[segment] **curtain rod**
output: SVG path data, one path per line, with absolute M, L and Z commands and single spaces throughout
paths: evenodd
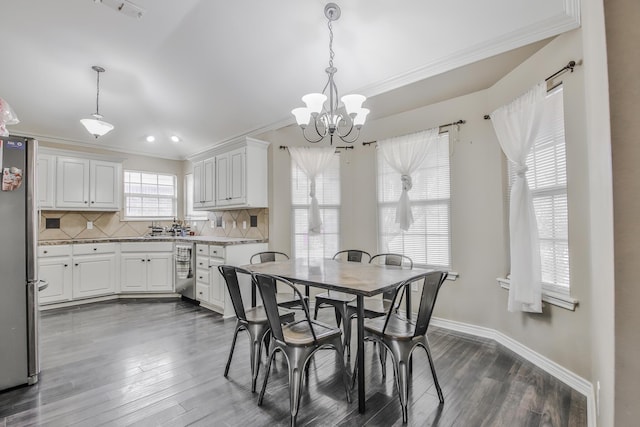
M 340 152 L 338 150 L 342 149 L 346 150 L 353 149 L 355 148 L 352 146 L 335 146 L 336 152 Z M 288 150 L 289 147 L 284 145 L 280 145 L 279 148 L 281 150 Z
M 566 72 L 567 71 L 571 71 L 569 72 L 573 73 L 574 69 L 577 64 L 575 60 L 571 60 L 562 68 L 546 78 L 545 77 L 545 82 L 548 82 L 554 78 Z M 482 117 L 486 120 L 490 120 L 491 118 L 489 114 L 486 114 Z M 553 87 L 547 90 L 547 92 L 549 92 L 557 87 L 557 85 L 554 85 Z
M 438 126 L 440 130 L 440 131 L 444 128 L 457 125 L 461 125 L 466 123 L 466 121 L 462 119 L 460 119 L 460 120 Z M 366 142 L 363 142 L 361 145 L 366 146 L 377 143 L 379 141 L 370 141 Z

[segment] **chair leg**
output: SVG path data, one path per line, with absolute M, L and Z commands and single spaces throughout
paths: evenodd
M 270 348 L 269 355 L 268 363 L 266 369 L 262 387 L 258 400 L 258 406 L 262 405 L 263 400 L 270 372 L 271 365 L 273 360 L 274 360 L 276 352 L 276 348 Z
M 252 344 L 250 351 L 251 362 L 252 382 L 252 392 L 255 392 L 259 369 L 261 362 L 261 354 L 262 340 L 258 337 L 253 337 Z
M 240 330 L 239 326 L 237 323 L 235 330 L 227 362 L 224 373 L 224 377 L 228 377 L 228 372 L 230 368 L 230 364 L 232 359 L 233 354 L 236 343 L 237 337 Z
M 317 320 L 318 311 L 320 307 L 321 303 L 316 299 L 314 306 L 314 320 Z
M 407 360 L 402 360 L 404 361 L 399 361 L 398 366 L 397 384 L 401 406 L 402 411 L 403 423 L 407 423 L 407 414 L 408 392 L 408 371 Z
M 304 361 L 300 360 L 295 361 L 290 361 L 289 368 L 289 380 L 290 402 L 291 426 L 295 426 L 299 407 L 300 394 L 302 378 L 302 371 L 304 368 Z
M 348 403 L 351 403 L 351 398 L 350 394 L 351 388 L 349 383 L 348 372 L 347 366 L 345 365 L 344 358 L 344 348 L 342 344 L 341 337 L 337 337 L 334 342 L 333 345 L 337 352 L 340 357 L 340 365 L 347 399 Z
M 425 339 L 425 342 L 423 346 L 425 348 L 429 362 L 434 382 L 437 392 L 440 403 L 444 403 L 444 399 L 442 391 L 438 381 L 437 376 L 430 349 L 427 341 Z
M 382 378 L 385 379 L 386 377 L 386 369 L 387 351 L 385 346 L 384 345 L 380 345 L 378 349 L 379 351 L 379 357 L 381 365 L 382 374 Z

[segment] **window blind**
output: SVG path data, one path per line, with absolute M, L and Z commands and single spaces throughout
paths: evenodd
M 566 160 L 563 95 L 562 85 L 547 95 L 537 138 L 526 162 L 528 169 L 526 176 L 532 194 L 539 234 L 543 288 L 569 294 L 570 281 L 568 235 L 568 214 Z M 509 162 L 509 195 L 515 175 L 513 164 Z
M 402 185 L 399 173 L 395 172 L 384 159 L 380 152 L 377 153 L 378 175 L 379 242 L 379 251 L 384 252 L 400 253 L 410 257 L 416 265 L 430 267 L 450 269 L 450 190 L 449 133 L 444 133 L 430 146 L 426 160 L 412 176 L 413 186 L 409 193 L 414 222 L 408 231 L 401 231 L 395 221 L 396 205 L 402 191 Z
M 124 171 L 125 218 L 172 218 L 176 216 L 176 205 L 177 201 L 176 182 L 176 177 L 173 175 L 134 171 Z
M 293 239 L 292 246 L 293 257 L 300 258 L 331 258 L 339 249 L 340 194 L 340 162 L 339 154 L 336 154 L 327 170 L 316 177 L 316 197 L 318 201 L 323 225 L 321 234 L 309 234 L 308 212 L 310 203 L 309 190 L 309 181 L 305 174 L 293 161 L 291 162 L 292 230 Z

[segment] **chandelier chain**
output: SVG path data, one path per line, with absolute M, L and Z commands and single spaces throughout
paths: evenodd
M 330 20 L 328 21 L 329 37 L 329 53 L 330 51 L 329 66 L 333 68 L 333 61 L 335 54 L 333 50 L 333 40 L 332 21 Z
M 100 75 L 100 71 L 97 71 L 97 83 L 96 102 L 96 115 L 100 116 L 99 115 L 99 95 L 100 87 L 99 83 Z

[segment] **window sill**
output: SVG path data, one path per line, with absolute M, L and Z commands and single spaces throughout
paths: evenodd
M 579 302 L 578 300 L 567 295 L 562 294 L 542 289 L 542 301 L 568 310 L 574 311 Z M 496 279 L 501 288 L 509 290 L 510 288 L 510 280 L 503 278 L 498 278 Z

